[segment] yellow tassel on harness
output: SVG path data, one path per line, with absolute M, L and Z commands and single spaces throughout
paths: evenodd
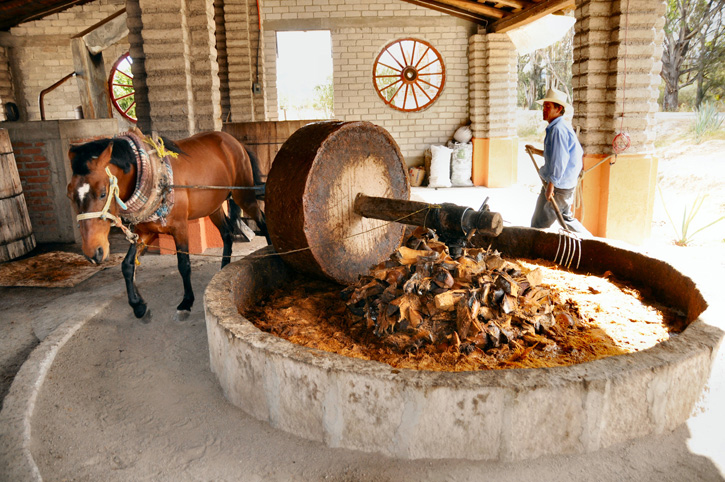
M 162 138 L 158 136 L 157 142 L 152 136 L 148 136 L 143 140 L 153 147 L 159 157 L 159 158 L 163 158 L 167 156 L 171 156 L 173 158 L 177 158 L 179 154 L 165 149 L 164 142 Z

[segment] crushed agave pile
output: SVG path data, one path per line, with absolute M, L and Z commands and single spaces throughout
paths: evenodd
M 446 371 L 562 366 L 647 349 L 685 328 L 684 316 L 674 311 L 646 300 L 638 290 L 616 280 L 567 272 L 548 262 L 509 259 L 494 251 L 482 249 L 466 249 L 463 256 L 454 260 L 432 231 L 418 228 L 400 249 L 356 283 L 343 289 L 338 285 L 325 281 L 296 278 L 265 301 L 242 314 L 261 329 L 297 344 L 353 357 L 384 362 L 394 367 Z

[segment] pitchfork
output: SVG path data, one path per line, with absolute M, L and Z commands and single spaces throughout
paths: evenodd
M 548 199 L 555 212 L 557 219 L 560 225 L 558 244 L 554 262 L 569 269 L 575 256 L 577 256 L 577 263 L 575 268 L 578 269 L 581 258 L 581 239 L 576 232 L 572 231 L 566 224 L 559 208 L 554 199 Z M 535 167 L 538 175 L 540 169 L 534 158 L 534 147 L 530 145 L 526 145 L 525 150 L 529 155 Z M 539 177 L 546 189 L 546 182 L 539 173 Z M 537 152 L 538 155 L 542 155 Z

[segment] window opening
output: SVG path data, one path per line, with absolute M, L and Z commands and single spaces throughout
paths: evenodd
M 333 117 L 333 71 L 331 37 L 330 31 L 290 31 L 288 32 L 277 32 L 277 84 L 278 116 L 280 120 L 329 119 Z
M 118 59 L 111 68 L 108 83 L 109 93 L 113 107 L 125 118 L 134 123 L 137 121 L 136 114 L 135 91 L 133 85 L 133 75 L 131 69 L 132 59 L 128 51 Z
M 423 110 L 430 106 L 441 94 L 445 81 L 445 67 L 440 53 L 428 42 L 414 38 L 398 39 L 388 44 L 378 56 L 373 65 L 373 84 L 378 95 L 387 105 L 397 110 L 408 112 L 414 112 Z

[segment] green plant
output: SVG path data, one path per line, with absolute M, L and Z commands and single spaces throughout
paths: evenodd
M 324 113 L 325 117 L 329 119 L 333 117 L 333 81 L 331 76 L 328 76 L 325 84 L 318 85 L 314 87 L 314 94 L 313 107 L 317 110 Z
M 700 143 L 705 135 L 716 132 L 723 125 L 723 119 L 720 115 L 715 104 L 708 101 L 709 102 L 704 102 L 696 112 L 696 117 L 690 130 L 695 134 L 696 143 Z
M 531 138 L 540 139 L 543 135 L 537 123 L 533 122 L 526 122 L 528 123 L 518 125 L 517 129 L 517 133 L 518 137 L 523 139 L 527 139 Z
M 675 244 L 679 246 L 686 246 L 691 242 L 693 237 L 698 233 L 725 219 L 725 215 L 692 232 L 689 231 L 692 223 L 700 209 L 707 195 L 707 194 L 697 196 L 690 209 L 689 216 L 687 206 L 684 209 L 681 225 L 679 229 L 668 212 L 660 186 L 658 185 L 658 190 L 660 194 L 667 217 L 675 232 L 676 237 Z

